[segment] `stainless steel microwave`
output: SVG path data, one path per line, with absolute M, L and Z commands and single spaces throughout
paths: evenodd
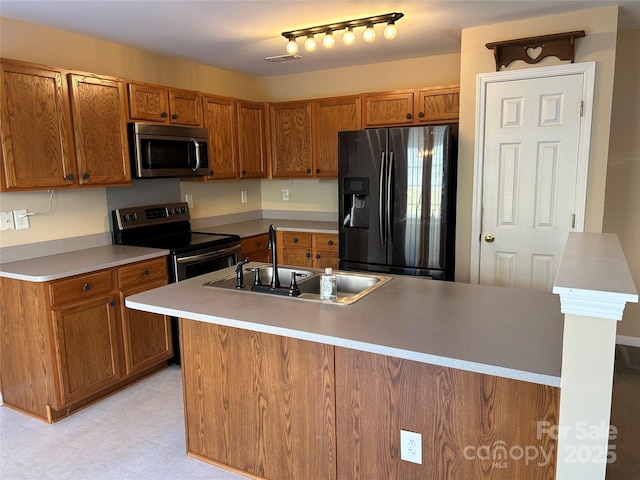
M 131 145 L 134 178 L 175 177 L 200 176 L 211 174 L 208 155 L 208 129 L 179 126 L 141 123 L 129 123 L 129 136 Z

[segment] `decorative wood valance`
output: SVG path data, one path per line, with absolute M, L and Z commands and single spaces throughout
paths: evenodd
M 576 38 L 580 38 L 585 36 L 585 30 L 532 37 L 488 43 L 487 42 L 486 47 L 493 50 L 496 63 L 496 71 L 500 71 L 501 67 L 505 67 L 515 60 L 521 60 L 529 64 L 535 64 L 549 56 L 555 56 L 561 60 L 570 60 L 572 64 L 574 60 L 574 46 Z

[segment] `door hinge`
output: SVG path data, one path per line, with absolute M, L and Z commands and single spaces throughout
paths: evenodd
M 578 113 L 580 117 L 582 117 L 584 112 L 584 102 L 582 99 L 579 103 L 578 109 Z
M 576 215 L 574 214 L 572 214 L 571 228 L 574 229 L 575 229 L 575 225 Z

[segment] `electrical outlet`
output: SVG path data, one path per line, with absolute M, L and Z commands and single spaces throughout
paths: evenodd
M 248 199 L 248 194 L 246 190 L 241 190 L 241 203 L 247 203 Z
M 422 464 L 422 438 L 421 434 L 409 431 L 401 430 L 401 460 L 415 463 Z
M 5 212 L 0 212 L 0 231 L 15 230 L 13 214 L 10 210 Z
M 288 201 L 290 197 L 290 191 L 287 189 L 283 189 L 282 192 L 282 198 L 284 201 Z
M 193 195 L 189 194 L 185 194 L 185 202 L 187 202 L 189 208 L 193 208 L 194 206 Z
M 13 213 L 15 226 L 16 230 L 21 229 L 26 229 L 30 228 L 29 222 L 29 218 L 27 215 L 27 209 L 22 209 L 20 210 L 14 210 Z

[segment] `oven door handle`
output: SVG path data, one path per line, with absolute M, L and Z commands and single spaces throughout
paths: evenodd
M 226 256 L 226 255 L 240 250 L 240 245 L 236 245 L 238 246 L 229 247 L 211 252 L 196 255 L 184 256 L 182 257 L 178 256 L 175 261 L 179 264 L 186 263 L 190 263 L 195 261 L 199 261 L 206 260 L 213 258 Z

